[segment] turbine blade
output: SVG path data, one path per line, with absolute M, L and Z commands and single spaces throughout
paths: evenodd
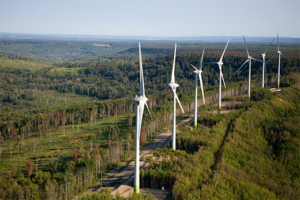
M 279 54 L 283 56 L 292 62 L 292 60 L 283 54 L 281 53 Z
M 260 56 L 262 55 L 257 53 L 251 52 L 248 53 L 254 54 Z
M 263 53 L 264 55 L 265 53 L 271 45 L 275 39 L 275 37 L 272 41 Z
M 146 107 L 149 115 L 152 121 L 152 118 L 148 105 L 146 101 L 145 103 Z
M 169 88 L 171 88 L 176 99 L 181 108 L 182 112 L 185 114 L 180 102 L 177 95 L 175 91 L 172 87 Z
M 168 85 L 163 91 L 163 92 L 169 87 L 171 86 Z
M 263 61 L 256 59 L 252 57 L 250 59 L 258 61 L 263 63 Z
M 204 54 L 205 50 L 205 46 L 204 48 L 201 56 L 200 65 L 200 71 L 202 69 L 203 59 Z
M 249 59 L 245 60 L 245 61 L 241 66 L 234 74 L 235 75 L 248 61 L 249 63 Z
M 138 135 L 140 139 L 140 135 L 142 122 L 143 115 L 144 107 L 145 102 L 142 100 L 140 100 L 139 105 L 139 135 Z
M 267 68 L 265 64 L 265 69 L 267 75 Z
M 139 57 L 140 73 L 140 94 L 141 96 L 145 96 L 144 81 L 143 71 L 142 62 L 141 47 L 139 42 Z
M 196 67 L 191 64 L 192 67 L 196 70 L 198 70 Z
M 224 50 L 222 55 L 220 59 L 221 62 L 222 60 L 224 55 L 230 40 L 231 39 L 229 39 Z
M 177 45 L 175 42 L 175 46 L 174 57 L 173 64 L 171 78 L 171 83 L 174 83 L 175 81 L 175 70 L 176 56 L 176 51 Z
M 277 53 L 269 59 L 266 63 L 267 63 L 272 59 L 278 55 Z
M 202 73 L 197 74 L 199 75 L 199 79 L 202 93 L 203 101 L 205 105 L 204 93 L 203 86 L 202 78 L 200 74 Z
M 246 49 L 247 57 L 249 57 L 249 53 L 247 47 L 246 40 L 245 42 L 245 37 L 243 36 Z
M 279 51 L 279 34 L 277 32 L 277 43 L 278 53 Z
M 206 62 L 204 63 L 211 64 L 218 64 L 218 62 Z
M 223 75 L 222 71 L 220 71 L 222 80 L 225 87 L 226 89 L 226 86 Z

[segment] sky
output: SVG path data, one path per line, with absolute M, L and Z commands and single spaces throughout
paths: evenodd
M 0 32 L 21 33 L 54 34 L 95 35 L 132 36 L 170 36 L 174 37 L 189 36 L 259 36 L 272 37 L 279 33 L 281 37 L 296 37 L 300 38 L 300 0 L 179 0 L 78 0 L 0 0 Z

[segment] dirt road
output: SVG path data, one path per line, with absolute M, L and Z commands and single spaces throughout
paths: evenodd
M 124 197 L 128 197 L 133 191 L 134 166 L 134 161 L 131 161 L 127 166 L 127 162 L 123 162 L 121 166 L 113 170 L 109 173 L 102 179 L 103 183 L 107 184 L 111 191 L 113 195 L 116 195 L 117 191 Z M 171 140 L 171 136 L 172 132 L 167 130 L 163 132 L 155 137 L 153 143 L 145 146 L 141 149 L 140 154 L 140 165 L 141 169 L 145 169 L 147 167 L 147 163 L 145 161 L 145 157 L 152 156 L 150 152 L 158 148 L 163 148 L 167 146 Z M 141 189 L 141 193 L 145 193 L 146 194 L 151 193 L 157 197 L 157 199 L 168 199 L 171 192 L 168 190 L 163 191 L 159 190 Z M 101 189 L 99 180 L 95 185 L 80 195 L 82 195 L 94 192 L 98 193 Z M 177 125 L 187 124 L 193 122 L 193 114 L 187 118 L 180 121 Z M 79 196 L 75 196 L 72 200 L 78 200 Z M 122 171 L 120 171 L 120 168 L 126 166 Z

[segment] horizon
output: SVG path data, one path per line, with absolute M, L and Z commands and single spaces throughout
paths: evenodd
M 133 0 L 123 1 L 119 0 L 103 1 L 88 0 L 84 1 L 80 0 L 64 0 L 60 1 L 54 0 L 51 1 L 47 0 L 40 1 L 36 0 L 0 0 L 0 19 L 1 21 L 0 32 L 28 34 L 49 34 L 103 36 L 170 37 L 221 36 L 248 35 L 251 37 L 272 37 L 271 35 L 279 33 L 281 37 L 285 37 L 300 38 L 299 14 L 300 1 L 296 0 L 289 0 L 285 1 L 279 0 L 252 0 L 251 2 L 244 0 L 229 0 L 225 2 L 221 0 L 203 1 L 190 0 L 183 2 L 178 0 L 152 1 L 141 1 Z
M 111 35 L 87 35 L 65 34 L 47 34 L 25 33 L 10 33 L 0 32 L 0 40 L 4 41 L 13 40 L 31 40 L 66 41 L 81 41 L 108 42 L 118 41 L 121 42 L 131 42 L 142 41 L 148 43 L 153 43 L 157 42 L 164 43 L 176 42 L 181 43 L 183 42 L 188 43 L 226 43 L 229 38 L 231 43 L 244 43 L 243 36 L 176 36 L 133 36 Z M 278 36 L 245 36 L 247 43 L 268 44 L 272 39 Z M 300 38 L 294 37 L 281 37 L 279 34 L 279 42 L 289 44 L 300 44 Z
M 185 38 L 204 37 L 242 37 L 243 35 L 242 36 L 238 35 L 208 35 L 196 36 L 198 35 L 190 36 L 184 36 L 186 35 L 180 36 L 156 36 L 138 35 L 105 35 L 81 34 L 70 34 L 48 33 L 32 33 L 26 32 L 22 33 L 10 32 L 0 32 L 0 36 L 2 34 L 8 34 L 27 35 L 43 35 L 48 36 L 46 35 L 61 36 L 81 36 L 100 37 L 140 37 L 144 37 L 163 38 Z M 267 36 L 260 36 L 244 35 L 245 37 L 258 38 L 271 38 L 276 37 L 276 35 L 274 36 L 269 35 Z M 300 35 L 299 37 L 287 36 L 282 36 L 282 37 L 279 35 L 280 38 L 291 38 L 300 39 Z

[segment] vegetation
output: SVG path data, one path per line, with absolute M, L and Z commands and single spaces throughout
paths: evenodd
M 290 87 L 284 88 L 281 93 L 273 94 L 267 89 L 255 88 L 251 94 L 254 99 L 249 102 L 245 102 L 244 107 L 238 111 L 225 114 L 212 114 L 200 118 L 198 122 L 202 124 L 208 121 L 213 122 L 203 128 L 199 126 L 197 130 L 191 130 L 183 126 L 177 138 L 178 150 L 158 149 L 154 153 L 156 160 L 148 160 L 151 169 L 141 170 L 142 187 L 158 188 L 162 186 L 172 189 L 174 199 L 212 199 L 216 198 L 221 199 L 300 199 L 299 171 L 300 161 L 299 155 L 300 151 L 300 128 L 300 109 L 299 105 L 300 97 L 300 88 L 299 73 L 288 78 L 295 80 Z
M 32 58 L 40 60 L 59 61 L 65 61 L 76 60 L 92 56 L 110 54 L 122 51 L 129 48 L 133 46 L 133 43 L 122 42 L 112 42 L 104 41 L 100 42 L 88 41 L 59 41 L 51 40 L 47 41 L 43 40 L 2 40 L 0 43 L 0 53 L 11 55 L 15 55 L 19 56 Z
M 0 194 L 0 198 L 9 199 L 46 199 L 50 197 L 61 199 L 69 198 L 85 190 L 108 171 L 116 167 L 120 161 L 126 161 L 133 155 L 135 132 L 135 106 L 131 99 L 138 93 L 139 73 L 137 60 L 61 62 L 42 61 L 16 56 L 0 55 Z M 245 93 L 247 72 L 242 72 L 234 78 L 233 73 L 245 59 L 245 53 L 227 52 L 223 72 L 227 87 L 222 89 L 223 100 L 229 102 L 234 101 L 238 103 L 231 107 L 240 110 L 226 114 L 211 114 L 217 112 L 214 105 L 207 105 L 200 108 L 199 129 L 191 131 L 185 126 L 181 127 L 182 132 L 177 137 L 178 150 L 158 149 L 154 154 L 163 163 L 148 159 L 151 169 L 141 172 L 142 187 L 159 187 L 172 188 L 174 199 L 191 199 L 196 196 L 213 197 L 216 190 L 225 191 L 227 183 L 232 182 L 232 192 L 228 194 L 228 198 L 256 198 L 256 194 L 286 199 L 286 195 L 297 196 L 297 183 L 299 175 L 296 170 L 299 165 L 299 111 L 299 76 L 289 75 L 300 71 L 299 56 L 292 47 L 288 55 L 294 62 L 282 61 L 281 65 L 282 73 L 281 84 L 285 87 L 283 91 L 275 96 L 268 90 L 253 87 L 250 100 L 237 96 Z M 171 122 L 172 102 L 172 93 L 161 92 L 169 80 L 173 58 L 173 54 L 160 57 L 143 59 L 146 90 L 153 120 L 144 117 L 140 144 L 144 144 Z M 176 64 L 176 79 L 180 86 L 178 90 L 180 99 L 186 112 L 193 111 L 194 75 L 189 65 L 199 63 L 200 52 L 178 53 Z M 250 172 L 248 165 L 236 165 L 231 153 L 226 158 L 228 145 L 238 148 L 242 156 L 254 154 L 258 152 L 263 155 L 258 160 L 265 163 L 268 168 L 262 168 L 261 173 L 270 168 L 278 170 L 289 178 L 284 179 L 282 174 L 274 179 L 273 174 L 265 173 L 267 182 L 257 178 L 252 180 L 247 177 Z M 219 69 L 205 65 L 203 71 L 203 79 L 205 90 L 206 103 L 210 104 L 216 101 Z M 267 80 L 268 86 L 276 81 L 277 61 L 272 61 L 268 68 Z M 162 48 L 144 48 L 149 55 L 154 56 L 172 53 L 174 47 Z M 252 86 L 260 85 L 260 64 L 254 62 Z M 220 56 L 221 52 L 206 52 L 204 62 L 214 61 Z M 253 186 L 255 195 L 246 193 L 241 196 L 242 188 Z M 267 134 L 259 142 L 253 141 L 257 134 Z M 232 142 L 237 138 L 245 143 L 232 144 L 227 141 L 233 137 Z M 83 198 L 104 198 L 107 192 L 103 190 L 103 194 Z M 182 51 L 193 51 L 190 46 L 181 45 Z M 152 198 L 141 195 L 132 198 L 143 199 Z M 235 127 L 245 127 L 248 132 L 243 132 Z M 222 50 L 221 44 L 210 47 Z M 233 172 L 241 175 L 241 179 L 232 175 Z M 176 116 L 182 116 L 179 109 Z M 214 185 L 220 184 L 223 190 Z
M 113 195 L 111 195 L 111 191 L 107 188 L 108 189 L 103 189 L 97 194 L 88 194 L 81 197 L 80 196 L 80 200 L 103 200 L 101 199 L 110 200 L 128 200 L 126 199 L 135 200 L 156 200 L 156 199 L 153 195 L 149 194 L 150 195 L 138 194 L 129 194 L 131 195 L 127 198 L 123 197 L 122 198 L 118 192 L 116 196 L 117 197 L 113 197 Z

